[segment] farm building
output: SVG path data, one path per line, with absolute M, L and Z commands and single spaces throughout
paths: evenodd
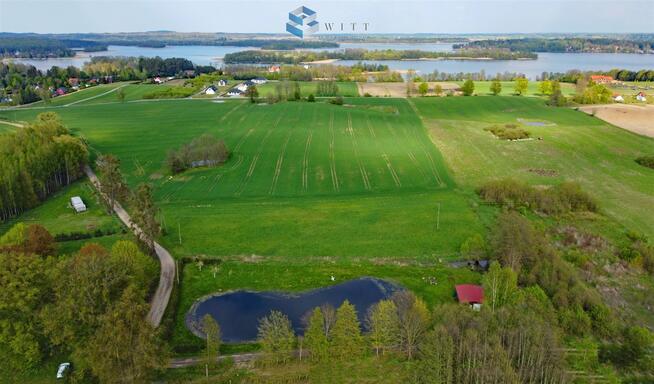
M 71 198 L 71 204 L 73 208 L 77 213 L 86 211 L 86 207 L 82 200 L 79 196 L 75 196 Z
M 592 81 L 598 84 L 609 84 L 614 82 L 614 81 L 613 77 L 609 76 L 599 75 L 591 75 L 590 77 L 591 81 Z
M 483 287 L 478 285 L 466 284 L 462 284 L 460 285 L 456 285 L 455 287 L 457 298 L 459 302 L 465 304 L 469 304 L 474 310 L 479 310 L 484 300 L 484 294 Z
M 217 90 L 216 87 L 215 87 L 212 85 L 207 88 L 204 93 L 208 95 L 215 95 Z

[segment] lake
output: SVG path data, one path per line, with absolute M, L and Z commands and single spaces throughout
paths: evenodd
M 260 319 L 266 316 L 274 309 L 287 315 L 297 335 L 303 334 L 305 326 L 305 319 L 308 313 L 318 306 L 329 304 L 337 309 L 347 299 L 355 306 L 360 321 L 363 327 L 365 317 L 370 307 L 381 300 L 388 298 L 395 292 L 402 288 L 390 282 L 373 278 L 360 278 L 332 286 L 299 293 L 237 291 L 209 296 L 202 299 L 195 303 L 186 315 L 186 325 L 189 330 L 199 337 L 205 337 L 199 329 L 198 325 L 203 316 L 210 314 L 219 323 L 222 334 L 222 340 L 226 342 L 243 342 L 256 340 L 258 323 Z
M 635 70 L 654 68 L 654 54 L 570 53 L 539 53 L 538 60 L 515 60 L 495 61 L 455 60 L 429 61 L 425 60 L 389 61 L 373 61 L 372 63 L 385 64 L 395 70 L 415 70 L 419 73 L 431 73 L 435 71 L 449 73 L 485 71 L 487 75 L 508 72 L 520 72 L 533 79 L 545 72 L 564 72 L 572 69 L 589 70 L 608 70 L 616 68 Z M 251 47 L 218 46 L 169 46 L 162 48 L 151 48 L 128 46 L 109 46 L 107 51 L 88 53 L 82 53 L 76 57 L 39 60 L 29 59 L 17 59 L 17 61 L 33 65 L 43 71 L 54 65 L 62 67 L 73 66 L 81 67 L 92 56 L 139 56 L 152 57 L 159 56 L 163 58 L 182 57 L 190 60 L 196 64 L 222 66 L 222 58 L 226 54 L 245 50 L 258 49 Z M 416 50 L 446 52 L 452 50 L 452 44 L 430 43 L 342 43 L 340 48 L 335 48 L 330 50 L 339 50 L 351 48 L 363 48 L 375 50 L 389 49 Z M 343 65 L 351 65 L 357 62 L 344 60 L 337 63 Z

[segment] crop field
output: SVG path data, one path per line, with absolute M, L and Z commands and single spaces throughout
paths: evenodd
M 654 153 L 654 139 L 636 135 L 581 112 L 566 108 L 554 108 L 546 106 L 543 101 L 535 98 L 507 97 L 455 97 L 457 98 L 415 99 L 411 100 L 424 118 L 424 122 L 451 169 L 457 184 L 462 188 L 474 188 L 486 181 L 506 177 L 511 177 L 536 185 L 550 185 L 565 180 L 578 182 L 599 201 L 601 209 L 618 222 L 632 230 L 654 236 L 654 171 L 636 164 L 634 158 Z M 536 140 L 513 142 L 499 140 L 483 129 L 493 124 L 518 124 L 522 121 L 543 122 L 543 126 L 523 126 Z
M 336 82 L 337 88 L 338 86 L 339 95 L 346 97 L 352 97 L 359 96 L 358 88 L 356 82 Z M 311 94 L 317 97 L 317 86 L 320 81 L 314 81 L 310 82 L 298 82 L 302 96 L 305 97 Z M 272 81 L 262 85 L 257 86 L 260 96 L 264 97 L 270 94 L 275 94 L 276 86 L 280 84 L 280 82 Z
M 355 257 L 455 257 L 461 242 L 473 234 L 486 232 L 480 216 L 488 216 L 488 208 L 476 208 L 474 194 L 456 191 L 439 152 L 431 142 L 420 120 L 406 100 L 374 99 L 348 99 L 348 106 L 336 106 L 325 103 L 283 103 L 272 105 L 255 105 L 240 101 L 179 100 L 89 105 L 57 109 L 65 124 L 88 140 L 93 150 L 117 155 L 129 183 L 150 182 L 155 186 L 155 198 L 162 211 L 167 235 L 162 239 L 175 255 L 207 254 L 212 255 L 255 254 L 263 255 Z M 163 162 L 167 152 L 204 133 L 210 133 L 224 139 L 233 156 L 219 168 L 193 170 L 170 178 Z M 5 112 L 19 120 L 31 120 L 41 109 Z

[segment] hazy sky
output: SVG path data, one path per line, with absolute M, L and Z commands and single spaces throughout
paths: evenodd
M 210 32 L 256 32 L 283 33 L 288 12 L 302 4 L 317 11 L 322 30 L 322 22 L 369 22 L 371 33 L 465 33 L 554 32 L 654 32 L 654 0 L 513 0 L 509 1 L 477 0 L 440 1 L 436 0 L 408 1 L 327 1 L 311 0 L 281 1 L 186 0 L 0 0 L 0 32 L 37 32 L 42 33 L 81 32 L 109 32 L 163 30 Z

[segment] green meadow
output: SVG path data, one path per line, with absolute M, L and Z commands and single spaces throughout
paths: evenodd
M 478 95 L 492 95 L 490 88 L 492 81 L 475 81 L 474 83 L 475 87 L 474 92 Z M 511 96 L 515 94 L 514 85 L 515 87 L 515 81 L 501 81 L 501 90 L 500 95 L 505 96 Z M 541 96 L 539 88 L 540 81 L 529 81 L 526 96 Z M 574 94 L 575 88 L 574 84 L 568 83 L 560 83 L 562 93 L 566 96 L 570 96 Z M 456 84 L 462 86 L 464 82 L 462 81 L 457 81 Z
M 392 257 L 455 258 L 461 242 L 473 234 L 486 232 L 480 217 L 488 217 L 489 208 L 477 206 L 474 194 L 457 191 L 439 152 L 431 142 L 420 120 L 405 99 L 350 99 L 347 106 L 337 106 L 326 103 L 283 103 L 272 105 L 255 105 L 241 101 L 180 100 L 82 105 L 57 110 L 67 127 L 86 138 L 95 152 L 116 154 L 121 160 L 121 167 L 132 187 L 141 181 L 154 184 L 156 201 L 162 211 L 166 234 L 161 240 L 177 256 L 200 254 L 221 256 L 249 254 L 297 257 L 312 256 L 384 258 Z M 193 170 L 171 178 L 164 166 L 166 152 L 204 133 L 224 139 L 231 152 L 230 161 L 218 168 Z M 40 110 L 8 111 L 20 120 L 31 120 Z
M 345 97 L 354 97 L 359 96 L 358 87 L 356 82 L 336 82 L 338 89 L 338 94 Z M 298 82 L 302 96 L 305 97 L 311 94 L 317 97 L 317 87 L 320 81 L 313 81 L 309 82 Z M 281 83 L 277 81 L 270 81 L 265 84 L 257 86 L 260 96 L 264 97 L 268 95 L 274 95 L 276 92 L 276 87 Z M 291 81 L 291 87 L 293 84 Z
M 446 160 L 458 185 L 464 189 L 474 188 L 489 180 L 510 177 L 536 185 L 551 185 L 565 180 L 578 182 L 599 201 L 601 210 L 606 214 L 629 229 L 654 236 L 654 170 L 640 166 L 634 161 L 637 157 L 654 153 L 654 139 L 634 134 L 572 109 L 547 107 L 541 99 L 514 97 L 458 97 L 454 98 L 424 99 L 412 99 L 434 141 Z M 517 142 L 501 141 L 483 129 L 494 124 L 509 124 L 518 124 L 531 133 L 534 140 Z M 545 126 L 530 126 L 520 123 L 520 121 L 543 122 Z

